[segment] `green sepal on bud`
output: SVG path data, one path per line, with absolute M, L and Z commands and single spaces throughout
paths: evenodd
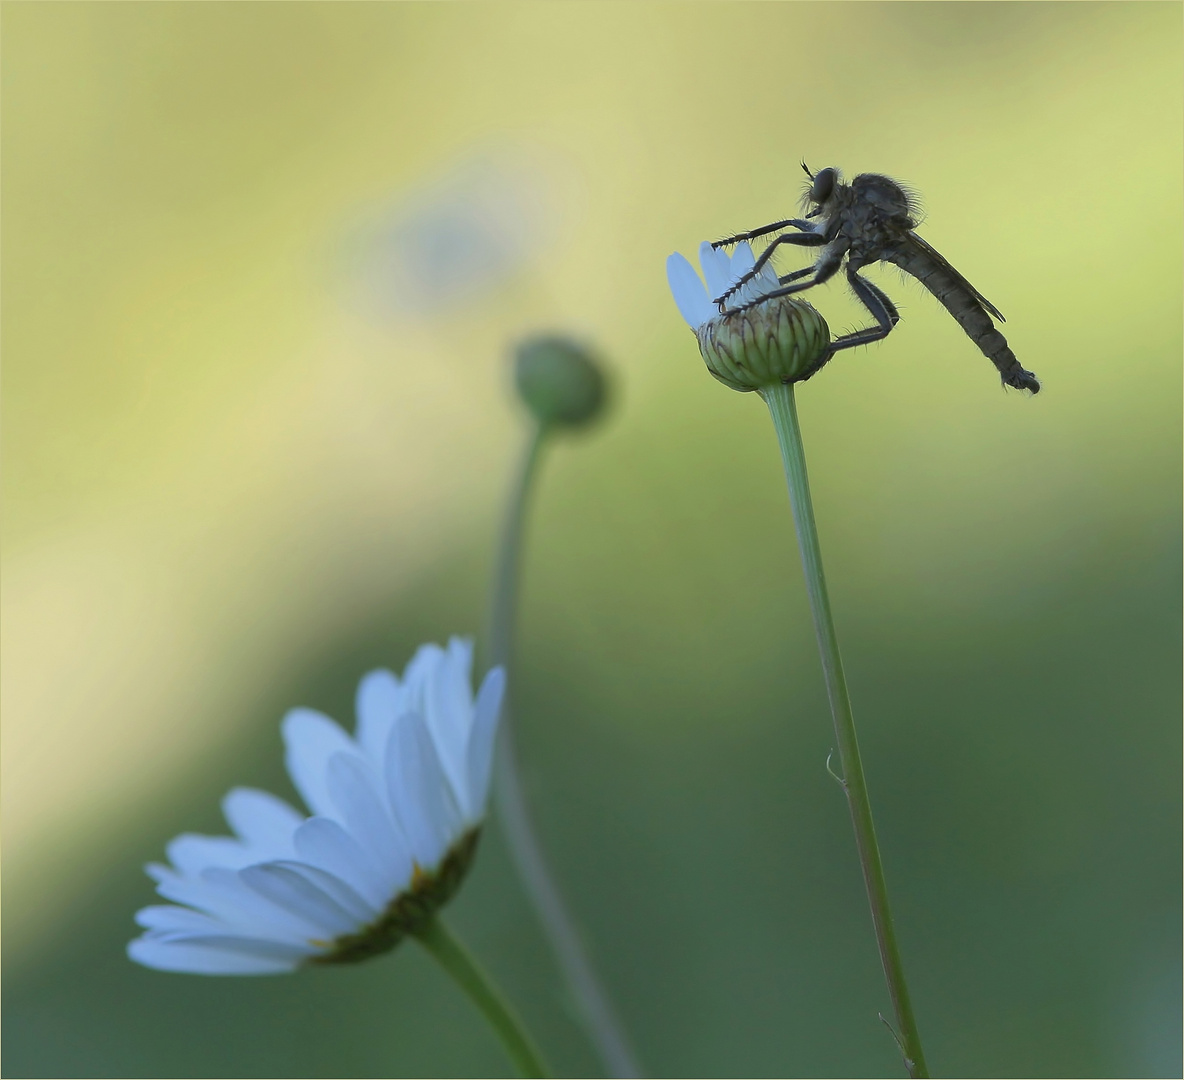
M 711 374 L 733 389 L 744 392 L 764 389 L 772 385 L 796 382 L 808 378 L 826 362 L 830 340 L 829 328 L 822 315 L 807 302 L 787 296 L 770 299 L 735 313 L 714 318 L 700 326 L 696 332 L 702 356 Z
M 515 363 L 515 384 L 521 398 L 540 423 L 546 426 L 575 427 L 588 423 L 602 411 L 607 397 L 607 380 L 600 365 L 586 348 L 561 335 L 538 335 L 517 345 Z

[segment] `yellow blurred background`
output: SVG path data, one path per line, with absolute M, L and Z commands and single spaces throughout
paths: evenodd
M 1008 342 L 1045 387 L 1036 399 L 999 391 L 996 373 L 931 297 L 887 270 L 873 272 L 904 315 L 888 341 L 839 357 L 799 395 L 841 632 L 916 645 L 956 683 L 958 626 L 1002 634 L 1098 581 L 1099 567 L 1139 569 L 1176 550 L 1181 324 L 1181 14 L 1177 4 L 765 4 L 501 3 L 3 4 L 3 661 L 5 894 L 10 971 L 31 972 L 86 906 L 90 882 L 111 870 L 124 833 L 200 776 L 204 805 L 241 777 L 226 757 L 248 727 L 268 740 L 299 679 L 430 581 L 451 581 L 470 624 L 431 626 L 433 636 L 477 630 L 495 520 L 522 429 L 508 389 L 507 347 L 526 331 L 557 328 L 592 341 L 613 368 L 616 412 L 599 432 L 558 449 L 539 503 L 529 576 L 526 637 L 578 658 L 599 723 L 630 747 L 696 738 L 722 716 L 733 729 L 773 725 L 779 704 L 737 708 L 738 695 L 811 646 L 772 436 L 757 398 L 729 393 L 708 378 L 664 284 L 667 253 L 793 213 L 803 180 L 798 163 L 888 173 L 917 187 L 928 214 L 920 232 L 1006 314 Z M 706 703 L 700 718 L 655 706 L 641 723 L 610 706 L 644 667 L 653 702 L 663 687 Z M 863 319 L 835 283 L 810 296 L 838 333 Z M 1034 734 L 1031 767 L 1056 768 L 1055 743 Z M 121 1075 L 82 1053 L 73 1075 Z M 1131 706 L 1160 733 L 1165 712 Z M 820 725 L 810 763 L 820 766 L 828 736 Z M 54 1075 L 51 1057 L 14 1075 Z M 237 1075 L 282 1075 L 264 1061 Z M 1170 574 L 1147 595 L 1173 598 Z

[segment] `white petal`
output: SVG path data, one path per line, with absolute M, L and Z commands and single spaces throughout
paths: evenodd
M 417 864 L 427 870 L 435 869 L 451 843 L 461 833 L 461 817 L 446 781 L 433 744 L 422 719 L 416 714 L 410 713 L 398 719 L 388 748 L 387 777 L 389 795 L 410 842 L 412 854 Z
M 334 874 L 350 885 L 365 899 L 379 909 L 386 906 L 398 890 L 390 888 L 372 865 L 373 861 L 350 834 L 334 820 L 318 817 L 307 820 L 296 833 L 295 844 L 297 853 L 302 860 Z
M 390 730 L 398 713 L 402 695 L 398 678 L 390 670 L 380 669 L 368 673 L 360 682 L 356 696 L 357 740 L 365 755 L 380 768 Z
M 229 933 L 151 932 L 144 936 L 166 943 L 197 945 L 282 961 L 300 961 L 323 950 L 309 943 L 302 944 L 286 943 L 234 933 Z
M 749 282 L 740 291 L 740 298 L 747 303 L 754 303 L 781 286 L 777 278 L 777 271 L 769 261 L 760 267 L 760 273 Z M 736 250 L 736 255 L 741 256 L 741 261 L 732 260 L 732 271 L 737 279 L 758 264 L 746 239 Z
M 403 683 L 405 694 L 396 715 L 400 716 L 409 711 L 419 712 L 423 708 L 427 687 L 437 676 L 438 669 L 445 662 L 445 651 L 433 642 L 420 647 L 404 670 Z
M 770 261 L 764 265 L 754 281 L 754 289 L 762 296 L 774 289 L 779 288 L 781 284 L 777 272 Z
M 222 868 L 208 868 L 197 878 L 184 878 L 177 874 L 161 879 L 156 891 L 162 896 L 177 903 L 190 906 L 217 918 L 228 925 L 254 935 L 292 941 L 304 941 L 315 928 L 287 911 L 269 902 L 248 888 L 238 877 L 238 871 Z
M 259 859 L 288 857 L 293 853 L 292 838 L 296 829 L 305 818 L 285 801 L 265 791 L 242 787 L 231 790 L 223 799 L 222 809 L 228 823 Z
M 252 887 L 243 876 L 257 867 L 247 867 L 237 871 L 214 868 L 203 872 L 201 882 L 225 902 L 228 913 L 223 919 L 240 926 L 252 936 L 301 943 L 322 930 L 319 923 L 312 921 L 289 905 L 275 902 Z
M 144 869 L 146 874 L 159 884 L 168 881 L 172 881 L 179 877 L 176 870 L 171 867 L 158 863 L 149 863 L 144 865 Z
M 145 936 L 128 943 L 127 952 L 130 959 L 147 967 L 164 971 L 214 975 L 249 975 L 278 974 L 294 971 L 299 965 L 299 959 L 283 959 L 272 956 L 265 956 L 189 942 L 162 940 Z
M 695 329 L 707 322 L 717 313 L 711 304 L 701 279 L 687 259 L 679 253 L 674 253 L 667 259 L 667 278 L 670 289 L 680 313 L 691 328 Z
M 454 636 L 425 686 L 422 715 L 456 799 L 463 803 L 467 785 L 466 751 L 473 720 L 473 700 L 471 688 L 472 642 Z
M 322 816 L 333 816 L 332 803 L 327 791 L 327 768 L 330 757 L 339 752 L 358 754 L 358 747 L 334 721 L 320 713 L 306 709 L 293 709 L 285 716 L 282 727 L 286 750 L 286 764 L 293 783 L 312 812 Z
M 208 867 L 215 866 L 238 868 L 256 861 L 251 850 L 235 838 L 206 836 L 197 834 L 181 834 L 170 841 L 166 847 L 166 852 L 173 865 L 183 874 L 190 877 L 195 877 Z
M 755 258 L 748 241 L 742 241 L 734 250 L 731 259 L 728 277 L 729 285 L 733 284 L 744 274 L 751 270 L 755 263 Z
M 288 865 L 268 863 L 245 868 L 239 872 L 240 879 L 259 895 L 310 923 L 318 931 L 313 936 L 320 939 L 329 939 L 358 930 L 360 923 L 349 911 L 308 877 Z
M 731 283 L 732 279 L 730 275 L 731 257 L 725 250 L 713 248 L 709 242 L 704 241 L 700 244 L 699 253 L 700 262 L 707 285 L 708 300 L 711 300 L 721 295 Z
M 482 820 L 485 814 L 496 734 L 506 682 L 504 669 L 497 667 L 488 672 L 480 688 L 475 708 L 475 717 L 467 750 L 468 791 L 465 809 L 466 823 L 472 825 Z
M 378 917 L 385 904 L 375 905 L 361 896 L 346 880 L 321 868 L 294 860 L 282 860 L 267 865 L 289 871 L 301 876 L 341 907 L 359 927 L 367 925 Z
M 167 931 L 212 932 L 227 930 L 226 924 L 210 915 L 189 908 L 172 905 L 152 905 L 139 910 L 135 915 L 135 922 L 145 929 Z
M 429 642 L 420 646 L 406 666 L 403 675 L 403 682 L 409 686 L 414 686 L 420 683 L 427 672 L 433 669 L 444 658 L 444 649 L 438 644 Z
M 732 257 L 730 273 L 730 283 L 734 284 L 742 276 L 752 270 L 756 260 L 748 242 L 744 241 L 738 245 Z M 738 302 L 749 303 L 759 301 L 764 294 L 765 290 L 762 283 L 764 268 L 761 276 L 747 283 L 733 299 Z
M 329 789 L 337 811 L 335 815 L 365 854 L 370 866 L 381 882 L 383 892 L 388 900 L 410 883 L 413 871 L 411 847 L 400 822 L 393 820 L 384 792 L 378 792 L 381 782 L 364 763 L 351 755 L 335 755 L 329 766 Z

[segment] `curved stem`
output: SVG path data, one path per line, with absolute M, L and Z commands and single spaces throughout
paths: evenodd
M 509 677 L 507 694 L 503 703 L 499 744 L 495 763 L 494 800 L 498 818 L 518 872 L 589 1035 L 609 1075 L 616 1078 L 643 1077 L 621 1025 L 581 943 L 574 921 L 550 872 L 531 821 L 518 772 L 512 722 L 513 663 L 512 655 L 519 572 L 526 514 L 534 476 L 549 429 L 539 424 L 531 434 L 511 493 L 497 564 L 488 639 L 488 666 L 503 665 Z
M 792 383 L 766 388 L 760 392 L 770 410 L 780 446 L 814 624 L 844 777 L 840 780 L 847 796 L 882 964 L 894 1008 L 905 1064 L 911 1078 L 929 1077 L 909 994 L 897 941 L 847 689 L 823 571 L 820 547 L 810 494 L 804 453 Z
M 506 1052 L 522 1077 L 541 1078 L 550 1076 L 540 1055 L 518 1018 L 474 958 L 439 918 L 432 918 L 415 930 L 415 937 L 455 980 L 482 1013 L 501 1041 Z

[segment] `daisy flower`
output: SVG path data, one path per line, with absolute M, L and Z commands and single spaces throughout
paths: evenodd
M 767 295 L 781 287 L 776 272 L 768 262 L 758 274 L 727 300 L 734 309 L 723 315 L 711 299 L 722 295 L 756 264 L 748 242 L 741 242 L 731 254 L 704 241 L 698 250 L 703 279 L 684 256 L 676 252 L 667 259 L 667 279 L 676 305 L 698 340 L 701 353 L 710 373 L 733 389 L 748 391 L 810 378 L 828 359 L 829 329 L 823 317 L 809 304 L 792 296 L 771 297 Z
M 145 932 L 127 946 L 131 960 L 159 970 L 214 975 L 246 975 L 290 972 L 306 963 L 355 962 L 391 949 L 406 935 L 421 930 L 453 895 L 471 863 L 486 808 L 494 743 L 505 682 L 501 667 L 488 672 L 474 700 L 471 688 L 472 642 L 453 637 L 446 649 L 433 644 L 421 647 L 400 678 L 388 670 L 373 671 L 362 679 L 356 697 L 357 727 L 352 737 L 329 717 L 308 709 L 293 709 L 282 721 L 287 770 L 311 817 L 268 792 L 236 787 L 221 804 L 233 836 L 179 835 L 166 846 L 170 865 L 150 864 L 146 869 L 169 904 L 145 907 L 135 917 Z

